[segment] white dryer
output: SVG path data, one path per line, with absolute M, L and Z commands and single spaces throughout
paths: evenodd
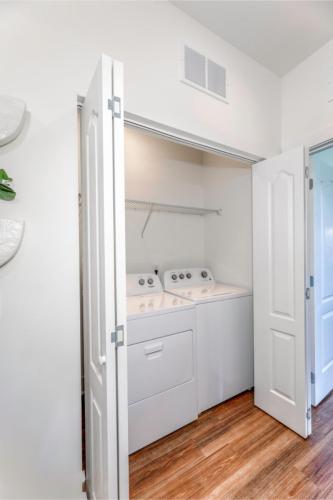
M 194 304 L 186 299 L 163 292 L 159 277 L 153 274 L 127 274 L 127 281 L 128 374 L 129 424 L 129 449 L 131 453 L 170 433 L 196 419 L 198 414 L 196 378 L 196 355 L 195 310 Z
M 198 380 L 198 395 L 199 413 L 253 387 L 253 325 L 252 296 L 249 290 L 226 284 L 216 282 L 208 268 L 192 268 L 166 271 L 164 275 L 164 284 L 165 290 L 180 297 L 193 301 L 196 305 L 197 319 L 197 348 Z

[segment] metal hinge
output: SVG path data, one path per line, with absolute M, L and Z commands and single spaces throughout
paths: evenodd
M 310 170 L 308 166 L 306 166 L 305 169 L 305 178 L 306 178 L 308 179 L 310 174 Z
M 308 408 L 306 412 L 306 418 L 307 420 L 311 420 L 311 408 Z
M 115 343 L 116 347 L 123 346 L 124 344 L 124 326 L 122 325 L 118 325 L 120 326 L 116 326 L 115 331 L 111 333 L 111 342 L 114 343 Z
M 312 190 L 314 185 L 314 181 L 313 178 L 310 178 L 309 181 L 309 190 Z
M 85 101 L 85 97 L 78 95 L 77 98 L 77 107 L 80 111 L 82 109 Z
M 305 292 L 305 296 L 308 301 L 310 298 L 310 288 L 306 288 Z
M 120 98 L 115 96 L 113 99 L 108 99 L 108 109 L 112 111 L 113 117 L 117 118 L 121 118 L 121 100 Z
M 312 275 L 311 274 L 309 279 L 310 283 L 310 286 L 311 288 L 314 287 L 314 276 Z
M 312 371 L 310 376 L 311 380 L 311 384 L 315 384 L 315 379 L 316 379 L 314 371 L 313 373 Z

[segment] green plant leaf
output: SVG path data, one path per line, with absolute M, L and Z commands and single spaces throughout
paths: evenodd
M 16 195 L 16 193 L 13 189 L 8 186 L 4 184 L 0 184 L 0 199 L 7 201 L 10 201 L 14 199 Z
M 7 173 L 4 169 L 0 169 L 0 182 L 4 181 L 8 182 L 12 182 L 13 179 L 10 178 Z

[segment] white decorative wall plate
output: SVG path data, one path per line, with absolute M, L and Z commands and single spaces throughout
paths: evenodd
M 0 267 L 1 267 L 14 257 L 19 248 L 23 237 L 24 227 L 24 222 L 7 219 L 0 219 Z
M 25 115 L 26 109 L 26 103 L 20 99 L 8 96 L 0 95 L 0 147 L 10 142 L 16 138 L 22 129 L 24 122 Z

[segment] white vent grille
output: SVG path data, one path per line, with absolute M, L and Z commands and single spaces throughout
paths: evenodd
M 185 45 L 185 79 L 190 81 L 195 84 L 205 88 L 206 86 L 206 58 L 202 55 L 190 48 Z
M 183 58 L 184 64 L 183 63 L 182 81 L 209 94 L 226 101 L 227 99 L 227 75 L 226 68 L 218 64 L 191 48 L 185 45 L 184 48 Z
M 226 72 L 225 68 L 215 63 L 208 59 L 207 64 L 207 86 L 208 90 L 225 98 L 226 96 Z

